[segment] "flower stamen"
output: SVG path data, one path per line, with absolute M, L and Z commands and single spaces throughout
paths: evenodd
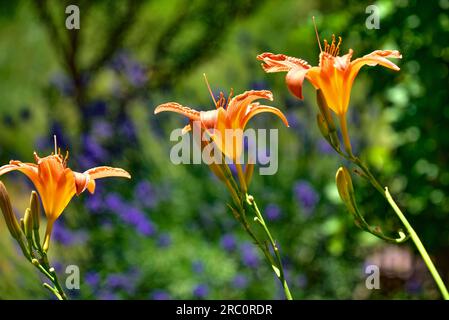
M 338 39 L 338 43 L 336 45 L 335 40 L 335 36 L 333 33 L 332 37 L 332 41 L 330 45 L 326 39 L 324 39 L 324 47 L 325 45 L 324 51 L 329 54 L 333 56 L 337 56 L 339 53 L 339 48 L 341 44 L 342 40 L 342 39 L 339 35 Z

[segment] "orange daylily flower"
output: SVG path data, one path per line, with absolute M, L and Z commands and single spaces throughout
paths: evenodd
M 215 101 L 216 110 L 204 111 L 197 111 L 188 107 L 183 106 L 175 102 L 171 102 L 160 105 L 154 111 L 155 114 L 166 111 L 176 112 L 189 118 L 191 122 L 199 122 L 202 128 L 207 131 L 222 153 L 234 161 L 239 158 L 243 150 L 243 138 L 242 133 L 247 123 L 251 118 L 260 113 L 267 112 L 275 114 L 288 126 L 288 121 L 282 112 L 277 108 L 260 104 L 254 101 L 258 99 L 266 99 L 272 101 L 273 97 L 271 92 L 267 90 L 251 90 L 238 95 L 231 99 L 232 93 L 227 101 L 224 97 L 223 93 L 220 94 L 220 100 Z M 190 131 L 191 125 L 187 125 L 183 131 Z
M 320 46 L 319 66 L 312 67 L 304 60 L 280 54 L 264 53 L 257 56 L 257 59 L 263 61 L 262 66 L 265 72 L 269 73 L 276 72 L 287 72 L 286 81 L 288 87 L 291 93 L 299 99 L 303 99 L 302 92 L 303 82 L 305 78 L 309 80 L 315 88 L 321 90 L 330 109 L 340 116 L 344 115 L 347 111 L 349 103 L 351 90 L 354 80 L 362 66 L 367 65 L 371 66 L 380 65 L 397 71 L 401 69 L 386 58 L 402 58 L 401 54 L 396 50 L 377 50 L 369 54 L 351 61 L 353 50 L 349 49 L 348 53 L 342 56 L 338 56 L 341 42 L 341 36 L 337 44 L 335 42 L 335 36 L 333 35 L 331 45 L 324 39 L 324 51 L 322 51 Z
M 36 188 L 40 196 L 47 219 L 47 229 L 43 247 L 46 252 L 48 249 L 51 232 L 54 223 L 61 214 L 75 194 L 79 195 L 87 189 L 90 193 L 94 193 L 95 189 L 95 180 L 100 178 L 111 177 L 120 177 L 131 178 L 130 174 L 126 171 L 122 169 L 103 166 L 93 168 L 81 173 L 72 171 L 67 165 L 68 156 L 63 157 L 60 152 L 41 158 L 35 152 L 34 154 L 36 163 L 25 163 L 11 159 L 10 164 L 0 167 L 0 176 L 9 172 L 17 170 L 26 175 L 32 182 Z

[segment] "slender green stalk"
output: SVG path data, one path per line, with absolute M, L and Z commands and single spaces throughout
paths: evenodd
M 278 247 L 261 214 L 253 197 L 248 195 L 246 191 L 246 183 L 245 176 L 240 165 L 236 164 L 240 184 L 240 188 L 235 181 L 227 164 L 224 164 L 219 167 L 224 177 L 225 184 L 231 195 L 235 206 L 230 206 L 236 219 L 240 222 L 246 231 L 263 253 L 268 263 L 272 268 L 277 277 L 281 283 L 286 297 L 289 300 L 293 300 L 286 280 L 284 274 L 283 266 Z M 260 224 L 275 255 L 275 260 L 273 257 L 266 242 L 258 238 L 252 230 L 247 216 L 246 207 L 249 207 L 255 214 L 254 220 Z M 248 205 L 244 207 L 244 201 Z M 241 189 L 245 189 L 244 193 Z
M 366 165 L 358 158 L 352 155 L 344 155 L 344 157 L 352 162 L 358 166 L 362 171 L 367 180 L 371 183 L 374 188 L 379 191 L 382 195 L 387 201 L 394 211 L 406 229 L 427 267 L 440 291 L 442 295 L 445 300 L 449 300 L 449 294 L 447 289 L 444 283 L 435 266 L 429 256 L 426 250 L 419 237 L 411 225 L 394 200 L 389 192 L 387 187 L 384 189 L 374 176 Z
M 248 201 L 252 206 L 257 216 L 257 220 L 261 225 L 263 229 L 269 240 L 271 246 L 275 254 L 277 262 L 277 265 L 279 272 L 277 275 L 283 287 L 285 295 L 288 300 L 293 300 L 292 296 L 289 289 L 284 273 L 283 266 L 278 247 L 267 226 L 262 215 L 259 210 L 257 205 L 253 197 L 247 196 Z
M 386 187 L 384 192 L 387 200 L 407 230 L 410 236 L 423 259 L 427 267 L 439 289 L 442 295 L 445 300 L 449 300 L 449 293 L 442 280 L 437 270 L 427 252 L 419 237 L 402 212 L 394 200 L 389 192 L 388 188 Z

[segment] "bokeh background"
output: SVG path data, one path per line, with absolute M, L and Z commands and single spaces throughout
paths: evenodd
M 79 265 L 81 272 L 81 289 L 68 292 L 74 299 L 283 299 L 282 291 L 268 266 L 227 208 L 228 194 L 204 165 L 173 165 L 169 159 L 171 129 L 182 127 L 187 121 L 173 114 L 152 115 L 156 105 L 173 100 L 205 111 L 213 107 L 201 74 L 206 73 L 215 93 L 233 88 L 238 93 L 251 89 L 272 89 L 276 105 L 287 114 L 292 128 L 287 129 L 270 115 L 260 115 L 251 122 L 253 128 L 279 128 L 279 170 L 275 176 L 255 176 L 251 188 L 281 247 L 292 292 L 296 299 L 437 299 L 441 297 L 411 243 L 393 247 L 358 229 L 339 200 L 333 177 L 342 160 L 328 147 L 315 126 L 316 107 L 313 86 L 305 84 L 305 101 L 294 100 L 287 92 L 282 74 L 264 74 L 255 55 L 266 51 L 289 54 L 317 64 L 319 51 L 312 23 L 315 15 L 321 38 L 330 38 L 333 33 L 343 36 L 341 53 L 353 48 L 357 57 L 382 48 L 399 49 L 403 55 L 398 73 L 379 67 L 362 69 L 352 92 L 349 125 L 354 148 L 395 195 L 434 259 L 446 283 L 449 283 L 449 176 L 448 163 L 449 79 L 449 0 L 339 1 L 272 0 L 214 1 L 0 1 L 0 158 L 2 165 L 13 159 L 32 162 L 34 149 L 42 156 L 51 153 L 55 133 L 62 148 L 70 150 L 70 166 L 79 172 L 102 163 L 127 168 L 133 175 L 133 180 L 99 180 L 96 194 L 75 198 L 55 226 L 50 257 L 64 282 L 66 265 Z M 0 218 L 0 299 L 50 299 L 50 294 L 42 288 L 38 272 L 25 261 Z M 379 195 L 362 180 L 355 178 L 357 197 L 367 220 L 393 235 L 400 224 Z M 10 174 L 1 178 L 11 195 L 18 216 L 24 213 L 32 186 L 21 174 Z M 81 14 L 81 29 L 75 32 L 65 29 L 66 5 L 78 3 Z M 365 289 L 365 266 L 375 263 L 381 267 L 381 290 Z M 366 29 L 366 6 L 373 4 L 380 8 L 380 29 Z

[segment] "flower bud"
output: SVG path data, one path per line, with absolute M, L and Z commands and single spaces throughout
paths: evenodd
M 336 177 L 336 183 L 337 187 L 340 197 L 347 207 L 352 214 L 356 214 L 355 202 L 354 195 L 354 191 L 351 177 L 349 172 L 346 167 L 341 167 L 337 170 Z
M 13 212 L 12 207 L 8 193 L 4 184 L 0 181 L 0 207 L 4 217 L 7 226 L 10 233 L 15 239 L 19 240 L 21 237 L 21 231 L 20 226 Z
M 24 222 L 24 229 L 25 235 L 28 241 L 32 241 L 33 222 L 32 214 L 30 209 L 28 207 L 25 212 L 23 220 Z
M 33 225 L 33 229 L 35 230 L 39 230 L 40 220 L 40 218 L 39 213 L 40 215 L 39 199 L 36 191 L 32 191 L 30 199 L 30 208 L 32 217 Z
M 317 124 L 320 131 L 323 137 L 327 140 L 329 140 L 329 128 L 322 114 L 318 112 L 317 117 Z

